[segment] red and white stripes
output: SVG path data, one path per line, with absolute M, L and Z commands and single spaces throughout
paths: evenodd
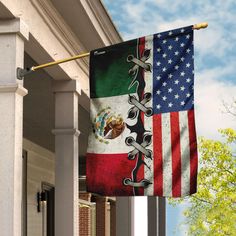
M 186 196 L 195 192 L 196 190 L 197 166 L 198 162 L 197 159 L 196 140 L 194 120 L 194 110 L 186 111 L 168 113 L 153 115 L 154 138 L 153 136 L 154 156 L 153 162 L 154 168 L 154 195 L 176 197 Z

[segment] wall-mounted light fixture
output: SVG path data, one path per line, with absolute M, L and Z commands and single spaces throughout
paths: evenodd
M 43 203 L 46 203 L 47 199 L 47 193 L 44 191 L 40 192 L 42 193 L 38 192 L 37 193 L 37 212 L 41 212 L 41 208 Z

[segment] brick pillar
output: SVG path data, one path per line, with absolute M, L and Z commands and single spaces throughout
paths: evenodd
M 107 216 L 107 201 L 106 197 L 97 197 L 96 200 L 96 236 L 110 236 L 108 235 L 107 234 L 106 228 Z
M 79 236 L 91 236 L 91 209 L 88 207 L 86 207 L 82 206 L 81 208 L 80 206 L 79 217 Z M 86 201 L 91 202 L 91 194 L 89 193 L 80 193 L 79 196 L 79 198 Z
M 110 232 L 110 236 L 116 236 L 116 201 L 110 201 L 110 229 L 111 227 Z

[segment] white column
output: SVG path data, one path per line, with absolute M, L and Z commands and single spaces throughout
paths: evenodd
M 21 214 L 22 192 L 22 135 L 23 101 L 23 96 L 27 95 L 27 90 L 23 88 L 22 81 L 18 81 L 16 77 L 16 67 L 23 67 L 24 47 L 24 40 L 27 40 L 29 32 L 26 26 L 18 19 L 12 20 L 0 20 L 0 236 L 21 236 Z
M 78 81 L 73 80 L 67 81 L 55 82 L 54 86 L 55 96 L 55 130 L 52 131 L 55 135 L 55 152 L 56 156 L 55 179 L 55 235 L 60 236 L 77 236 L 79 231 L 78 214 L 78 210 L 79 206 L 78 201 L 79 197 L 78 186 L 78 178 L 79 180 L 78 171 L 78 154 L 79 156 L 78 147 L 78 138 L 79 134 L 78 127 L 78 96 L 79 92 L 78 85 Z
M 134 198 L 132 197 L 117 197 L 116 200 L 116 236 L 134 236 Z
M 163 197 L 148 197 L 148 236 L 165 236 L 166 234 L 166 207 L 165 198 Z

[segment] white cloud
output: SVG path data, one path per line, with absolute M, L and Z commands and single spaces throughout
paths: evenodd
M 196 48 L 200 54 L 200 58 L 209 55 L 219 58 L 225 56 L 228 51 L 232 50 L 236 36 L 234 33 L 236 29 L 236 25 L 232 23 L 235 21 L 235 13 L 233 10 L 236 5 L 234 1 L 230 0 L 225 1 L 222 5 L 222 0 L 210 1 L 212 0 L 204 1 L 206 0 L 192 1 L 194 0 L 187 1 L 177 0 L 173 1 L 167 0 L 141 0 L 131 1 L 117 0 L 115 5 L 116 7 L 116 18 L 119 19 L 119 25 L 124 28 L 122 33 L 125 40 L 142 36 L 170 29 L 207 21 L 209 22 L 209 29 L 202 31 L 198 31 L 196 34 Z M 111 1 L 107 0 L 108 1 L 111 5 Z
M 236 128 L 236 124 L 235 117 L 224 112 L 223 102 L 231 103 L 233 98 L 236 93 L 236 84 L 229 82 L 223 82 L 218 80 L 219 77 L 224 77 L 234 69 L 230 66 L 225 68 L 218 68 L 206 70 L 201 73 L 196 77 L 198 77 L 195 81 L 196 122 L 198 135 L 216 139 L 220 137 L 217 131 L 220 128 L 226 128 L 230 127 L 232 128 Z

